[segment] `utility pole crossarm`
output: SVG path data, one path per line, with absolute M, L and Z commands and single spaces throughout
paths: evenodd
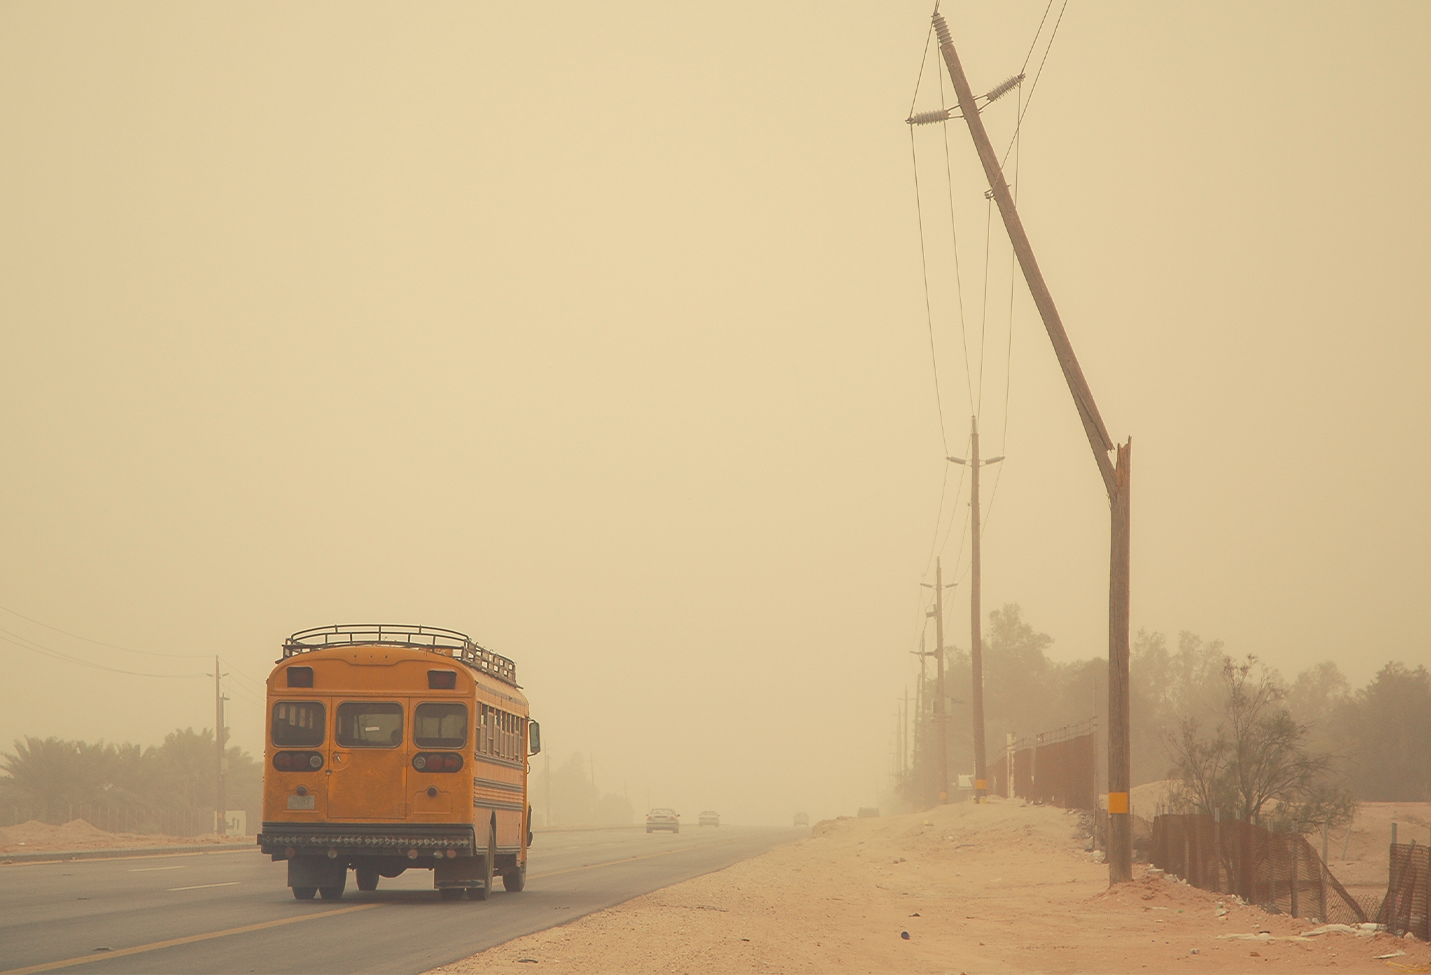
M 979 115 L 974 96 L 957 57 L 947 23 L 936 10 L 933 19 L 941 51 L 962 111 L 1031 294 L 1048 333 L 1083 424 L 1111 502 L 1116 499 L 1118 487 L 1114 467 L 1107 454 L 1116 447 L 1102 420 L 1034 255 L 997 157 Z

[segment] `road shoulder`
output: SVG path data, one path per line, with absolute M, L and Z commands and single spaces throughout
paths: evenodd
M 1382 956 L 1405 950 L 1395 961 L 1410 966 L 1431 965 L 1431 946 L 1387 935 L 1303 937 L 1313 924 L 1238 904 L 1235 900 L 1154 876 L 1108 889 L 1106 868 L 1084 851 L 1074 813 L 1007 802 L 949 806 L 910 816 L 819 823 L 809 838 L 551 929 L 505 943 L 436 970 L 431 975 L 515 972 L 732 972 L 1165 971 L 1170 970 L 1300 972 L 1309 970 L 1387 972 Z

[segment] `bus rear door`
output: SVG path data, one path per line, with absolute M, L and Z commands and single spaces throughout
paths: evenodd
M 406 699 L 395 698 L 386 700 L 337 701 L 334 725 L 335 730 L 328 781 L 328 819 L 360 822 L 402 820 L 406 814 L 407 750 L 404 743 Z

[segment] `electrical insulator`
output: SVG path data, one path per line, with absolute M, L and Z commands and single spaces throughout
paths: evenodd
M 1021 74 L 1009 78 L 994 88 L 989 91 L 985 97 L 988 102 L 993 102 L 1015 88 L 1025 79 L 1025 74 Z
M 914 125 L 921 125 L 947 121 L 952 117 L 949 109 L 941 109 L 917 113 L 907 118 L 907 124 Z
M 936 11 L 933 15 L 933 22 L 938 42 L 941 47 L 945 45 L 952 44 L 952 35 L 943 16 Z

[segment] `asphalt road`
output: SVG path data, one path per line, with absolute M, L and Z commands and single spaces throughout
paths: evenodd
M 52 971 L 79 973 L 421 972 L 522 935 L 548 928 L 640 895 L 721 868 L 804 834 L 804 830 L 688 827 L 678 835 L 630 830 L 601 830 L 539 833 L 530 851 L 526 890 L 507 894 L 499 885 L 487 901 L 442 901 L 431 885 L 431 871 L 413 870 L 396 879 L 383 879 L 377 892 L 357 892 L 351 877 L 342 901 L 295 901 L 286 885 L 286 866 L 251 850 L 0 866 L 0 974 Z

